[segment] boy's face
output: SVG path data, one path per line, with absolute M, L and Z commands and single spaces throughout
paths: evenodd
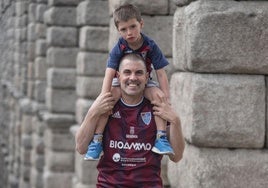
M 117 28 L 121 37 L 126 40 L 128 44 L 135 44 L 140 41 L 141 35 L 141 30 L 143 26 L 143 20 L 139 22 L 138 22 L 136 18 L 134 18 L 127 21 L 126 22 L 122 21 L 118 23 L 118 27 Z

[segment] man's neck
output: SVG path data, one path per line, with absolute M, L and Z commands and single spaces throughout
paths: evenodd
M 133 96 L 127 97 L 122 96 L 121 99 L 121 101 L 125 104 L 129 106 L 135 106 L 141 103 L 144 98 L 144 96 L 134 97 Z

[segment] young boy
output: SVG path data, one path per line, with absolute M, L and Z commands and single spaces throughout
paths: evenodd
M 168 62 L 155 42 L 141 32 L 141 30 L 144 24 L 141 14 L 137 7 L 131 4 L 124 4 L 116 9 L 113 14 L 114 22 L 117 29 L 121 37 L 110 53 L 108 61 L 101 93 L 105 93 L 111 91 L 116 101 L 120 98 L 121 95 L 117 78 L 115 78 L 116 72 L 118 68 L 121 57 L 127 53 L 138 53 L 144 58 L 147 64 L 147 69 L 150 74 L 152 70 L 152 65 L 156 72 L 157 79 L 159 83 L 159 89 L 158 87 L 158 83 L 150 80 L 147 84 L 144 95 L 151 101 L 155 100 L 159 100 L 164 97 L 170 100 L 168 79 L 164 67 L 168 65 Z M 157 128 L 155 144 L 151 151 L 160 154 L 175 154 L 168 141 L 166 131 L 167 122 L 158 116 L 154 116 Z M 109 114 L 107 114 L 100 118 L 93 139 L 88 146 L 88 150 L 84 158 L 86 160 L 98 160 L 102 151 L 102 136 Z M 144 117 L 144 121 L 146 121 L 146 117 Z M 116 114 L 111 115 L 116 117 Z

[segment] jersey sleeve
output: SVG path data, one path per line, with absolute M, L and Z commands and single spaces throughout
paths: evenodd
M 160 49 L 157 45 L 157 44 L 153 42 L 152 47 L 152 49 L 150 53 L 152 64 L 155 70 L 157 70 L 163 68 L 169 64 L 169 63 L 164 55 Z
M 122 51 L 120 49 L 120 43 L 117 43 L 113 48 L 109 54 L 109 56 L 107 62 L 107 67 L 110 68 L 117 70 L 119 65 L 120 60 L 122 56 Z

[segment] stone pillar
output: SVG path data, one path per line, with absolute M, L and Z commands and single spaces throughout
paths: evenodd
M 80 28 L 79 33 L 79 51 L 76 63 L 76 70 L 77 76 L 76 87 L 77 85 L 76 92 L 78 98 L 76 102 L 76 121 L 78 125 L 72 128 L 74 135 L 76 129 L 81 123 L 88 109 L 94 100 L 100 93 L 108 55 L 109 20 L 108 7 L 108 0 L 101 1 L 97 0 L 90 0 L 88 1 L 81 1 L 77 8 L 77 22 Z M 92 187 L 96 187 L 97 172 L 96 168 L 97 162 L 89 161 L 84 161 L 82 156 L 75 151 L 75 175 L 73 179 L 73 188 Z
M 79 1 L 79 0 L 62 1 L 50 0 L 48 3 L 48 10 L 45 12 L 44 19 L 47 26 L 46 36 L 47 50 L 46 52 L 47 58 L 46 62 L 48 67 L 47 72 L 46 103 L 48 111 L 44 116 L 46 127 L 44 135 L 45 147 L 45 163 L 43 179 L 44 183 L 44 188 L 71 188 L 72 184 L 72 179 L 74 168 L 74 141 L 69 131 L 70 126 L 74 124 L 74 118 L 76 95 L 75 90 L 76 76 L 76 64 L 75 62 L 77 54 L 78 37 L 78 31 L 76 27 L 76 7 Z
M 28 62 L 28 74 L 31 79 L 30 86 L 29 88 L 33 88 L 30 96 L 29 96 L 32 100 L 33 106 L 35 113 L 32 119 L 32 135 L 31 139 L 32 147 L 31 154 L 30 185 L 31 188 L 43 188 L 43 180 L 44 158 L 44 141 L 43 137 L 45 124 L 44 126 L 43 114 L 46 112 L 45 101 L 46 79 L 46 72 L 47 68 L 46 61 L 46 52 L 47 48 L 46 41 L 46 26 L 44 22 L 44 13 L 47 8 L 47 0 L 32 0 L 29 6 L 28 17 L 29 21 L 28 26 Z
M 238 187 L 248 187 L 263 188 L 268 186 L 268 170 L 267 135 L 267 107 L 266 100 L 267 96 L 266 75 L 268 71 L 267 63 L 268 45 L 267 21 L 268 15 L 268 1 L 223 1 L 199 0 L 177 8 L 174 18 L 174 31 L 173 45 L 174 65 L 177 71 L 171 78 L 171 84 L 172 102 L 181 118 L 184 135 L 187 143 L 183 159 L 178 165 L 169 164 L 169 175 L 172 187 L 191 188 Z M 184 5 L 183 1 L 177 1 L 178 5 Z

